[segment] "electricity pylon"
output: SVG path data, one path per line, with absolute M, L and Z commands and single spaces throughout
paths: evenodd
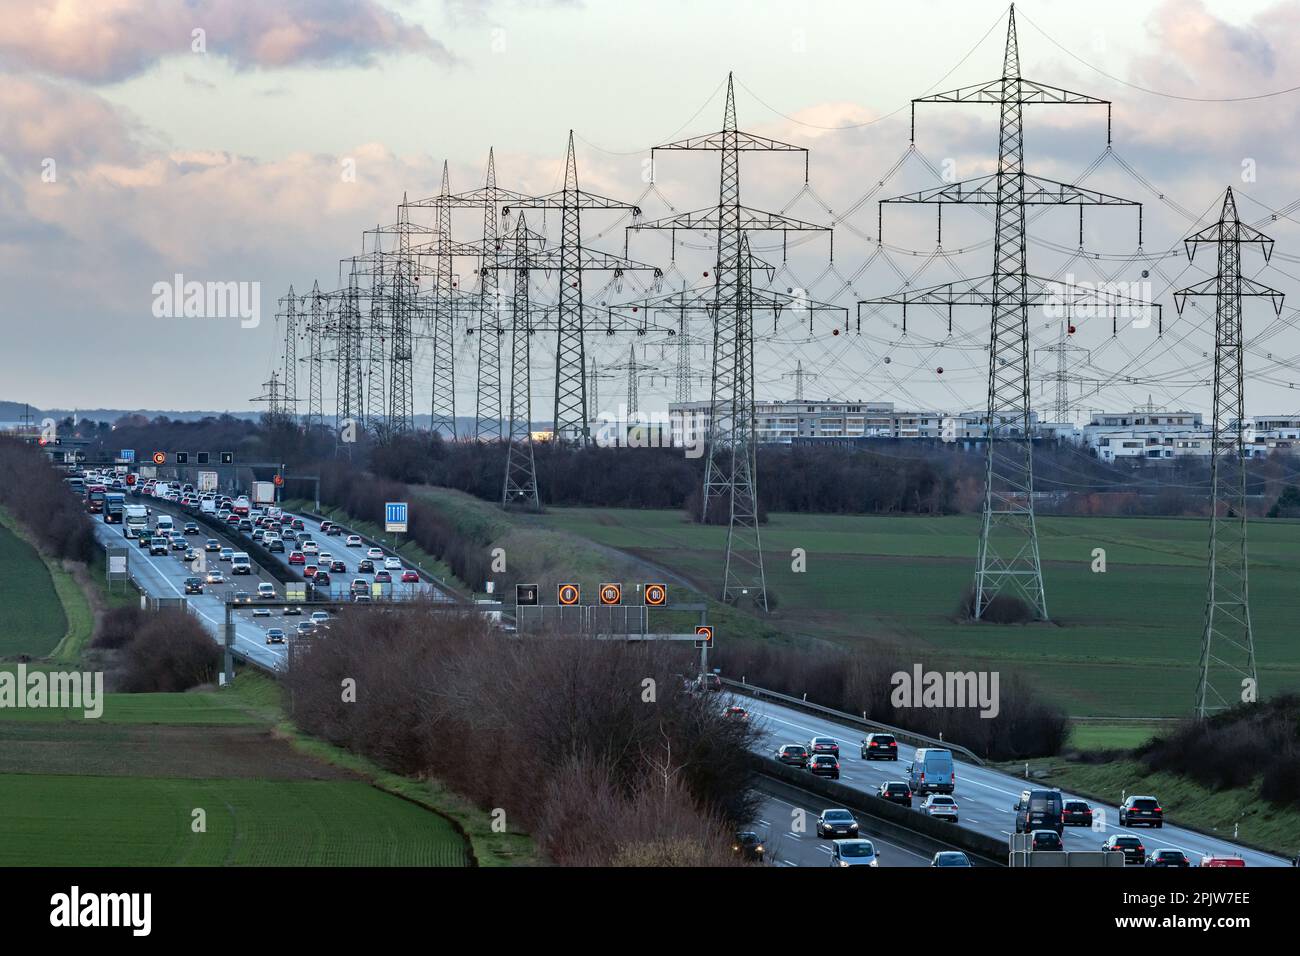
M 639 386 L 641 378 L 658 371 L 657 367 L 638 360 L 636 354 L 634 343 L 629 348 L 629 357 L 626 362 L 605 366 L 606 371 L 614 372 L 623 371 L 627 372 L 626 387 L 626 413 L 629 419 L 639 411 Z
M 1069 384 L 1072 378 L 1069 372 L 1070 356 L 1082 356 L 1085 363 L 1091 360 L 1091 351 L 1086 348 L 1074 345 L 1070 337 L 1075 330 L 1068 317 L 1060 325 L 1058 340 L 1055 344 L 1040 347 L 1037 351 L 1055 356 L 1055 370 L 1052 380 L 1054 384 L 1054 399 L 1051 407 L 1051 422 L 1063 423 L 1071 419 L 1071 403 L 1069 397 Z
M 1138 244 L 1141 248 L 1140 203 L 1027 174 L 1023 160 L 1023 106 L 1037 104 L 1108 106 L 1108 144 L 1110 102 L 1021 77 L 1013 4 L 1009 15 L 1002 76 L 995 80 L 913 100 L 912 138 L 914 143 L 916 103 L 973 103 L 998 105 L 1000 112 L 998 170 L 992 175 L 881 201 L 939 204 L 952 203 L 992 204 L 995 208 L 993 275 L 976 280 L 965 280 L 860 303 L 944 306 L 991 306 L 986 433 L 985 490 L 972 608 L 973 618 L 980 619 L 993 601 L 1005 592 L 1024 601 L 1036 619 L 1049 619 L 1034 514 L 1028 308 L 1061 302 L 1062 292 L 1048 289 L 1062 284 L 1030 276 L 1027 269 L 1025 206 L 1032 204 L 1079 206 L 1081 247 L 1083 206 L 1139 206 Z M 1089 297 L 1067 288 L 1066 300 Z M 1109 300 L 1132 302 L 1115 295 Z
M 717 206 L 636 225 L 629 228 L 669 230 L 705 230 L 716 235 L 717 250 L 710 315 L 713 320 L 713 378 L 700 520 L 708 522 L 710 511 L 728 514 L 728 536 L 721 599 L 732 604 L 747 595 L 767 611 L 767 593 L 758 522 L 753 396 L 753 313 L 756 299 L 750 275 L 752 265 L 746 238 L 748 231 L 830 231 L 826 227 L 743 206 L 740 199 L 740 152 L 803 152 L 807 182 L 807 149 L 737 130 L 733 77 L 729 73 L 721 131 L 653 147 L 651 161 L 657 151 L 715 151 L 720 153 L 719 197 Z M 779 309 L 789 303 L 775 293 L 763 293 Z
M 319 282 L 315 280 L 310 297 L 310 315 L 307 326 L 308 348 L 308 391 L 307 410 L 303 425 L 309 430 L 324 423 L 323 405 L 322 368 L 323 364 L 322 345 L 323 337 L 327 330 L 329 297 L 321 292 Z
M 357 265 L 356 259 L 351 259 L 347 286 L 341 295 L 333 329 L 335 344 L 336 380 L 335 430 L 337 436 L 346 424 L 356 425 L 363 416 L 364 393 L 362 375 L 362 341 L 363 333 Z
M 795 383 L 795 393 L 794 398 L 796 402 L 800 402 L 804 401 L 805 395 L 804 385 L 806 380 L 819 378 L 818 374 L 807 372 L 803 369 L 801 360 L 797 362 L 796 370 L 792 372 L 783 373 L 782 378 L 794 377 Z
M 382 236 L 377 226 L 374 243 L 370 256 L 372 261 L 368 320 L 366 326 L 365 393 L 365 427 L 376 438 L 383 433 L 386 408 L 386 364 L 385 360 L 388 325 L 385 314 L 388 294 L 385 271 L 385 256 L 382 246 Z
M 1181 315 L 1187 296 L 1215 296 L 1215 344 L 1211 464 L 1211 504 L 1207 594 L 1195 712 L 1202 719 L 1218 710 L 1258 699 L 1258 679 L 1248 597 L 1246 462 L 1250 428 L 1245 417 L 1244 386 L 1242 297 L 1271 297 L 1277 316 L 1281 314 L 1283 294 L 1241 275 L 1241 244 L 1259 244 L 1267 264 L 1272 254 L 1273 240 L 1239 220 L 1232 191 L 1228 187 L 1218 222 L 1185 239 L 1189 264 L 1199 244 L 1217 244 L 1217 275 L 1175 293 L 1175 307 Z
M 291 408 L 296 404 L 296 343 L 299 332 L 298 299 L 291 284 L 287 296 L 281 299 L 284 322 L 283 371 L 279 381 L 283 388 L 284 404 L 271 406 L 274 412 L 292 414 Z
M 560 209 L 561 229 L 559 280 L 560 284 L 556 343 L 554 425 L 556 440 L 568 440 L 582 446 L 590 441 L 589 406 L 584 372 L 586 367 L 582 278 L 585 271 L 599 269 L 612 271 L 617 280 L 627 268 L 651 268 L 597 252 L 593 261 L 582 245 L 581 230 L 582 212 L 587 210 L 630 211 L 634 219 L 640 216 L 640 208 L 634 204 L 593 194 L 579 188 L 573 133 L 571 129 L 567 146 L 564 184 L 561 190 L 544 196 L 522 199 L 513 204 L 513 208 L 534 209 Z M 653 268 L 656 280 L 662 275 L 659 269 Z
M 411 432 L 414 427 L 413 363 L 413 329 L 419 314 L 417 295 L 418 267 L 411 250 L 411 234 L 408 208 L 405 195 L 398 211 L 397 235 L 398 247 L 388 276 L 391 295 L 389 358 L 390 364 L 387 427 L 389 435 Z
M 525 217 L 521 212 L 516 223 L 512 262 L 514 278 L 512 302 L 511 365 L 509 387 L 508 424 L 506 433 L 508 445 L 502 499 L 502 507 L 520 506 L 533 511 L 541 511 L 532 438 L 531 412 L 530 319 L 532 313 L 529 287 L 530 277 L 529 236 Z

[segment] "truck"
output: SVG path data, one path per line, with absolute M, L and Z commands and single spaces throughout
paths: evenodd
M 276 499 L 274 482 L 269 481 L 254 481 L 252 485 L 252 503 L 258 505 L 264 505 L 273 504 Z
M 87 487 L 86 492 L 86 503 L 88 511 L 93 514 L 101 514 L 104 509 L 105 498 L 107 493 L 107 487 L 101 484 L 92 484 Z
M 125 506 L 125 494 L 120 492 L 110 492 L 105 495 L 103 510 L 103 520 L 106 524 L 119 523 L 123 522 Z
M 148 534 L 148 508 L 142 505 L 130 505 L 125 507 L 124 516 L 124 535 L 128 538 L 138 537 Z
M 218 476 L 217 472 L 211 471 L 200 471 L 198 474 L 198 480 L 197 489 L 200 494 L 215 492 L 218 487 Z

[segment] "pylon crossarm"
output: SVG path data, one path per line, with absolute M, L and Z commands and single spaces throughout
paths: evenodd
M 1280 315 L 1284 299 L 1284 293 L 1243 276 L 1234 278 L 1236 284 L 1235 295 L 1243 297 L 1256 297 L 1271 298 L 1276 314 Z M 1219 293 L 1220 277 L 1214 276 L 1175 292 L 1174 299 L 1177 313 L 1181 315 L 1188 297 L 1195 296 L 1214 296 Z
M 744 205 L 736 207 L 739 211 L 739 219 L 729 221 L 725 227 L 730 229 L 781 231 L 830 231 L 831 227 L 803 221 L 776 213 L 755 209 Z M 626 228 L 638 230 L 670 230 L 674 229 L 715 231 L 724 226 L 717 206 L 679 214 L 650 222 L 636 223 Z
M 561 190 L 547 195 L 532 197 L 523 197 L 517 201 L 506 204 L 503 208 L 503 216 L 510 216 L 515 210 L 522 209 L 578 208 L 586 209 L 630 210 L 635 218 L 640 216 L 640 206 L 634 203 L 602 196 L 582 190 Z
M 1088 205 L 1111 206 L 1142 206 L 1141 202 L 1122 198 L 1079 186 L 1032 175 L 1023 174 L 1023 203 L 1035 205 Z M 961 181 L 882 200 L 881 203 L 950 203 L 995 204 L 999 201 L 998 174 Z
M 1111 105 L 1110 101 L 1031 80 L 1015 77 L 1014 81 L 1018 87 L 1017 101 L 1023 104 L 1085 105 Z M 990 81 L 913 99 L 911 103 L 970 103 L 999 104 L 1006 102 L 1004 77 Z
M 657 146 L 652 148 L 652 153 L 660 151 L 703 150 L 720 150 L 733 148 L 740 151 L 763 151 L 808 152 L 807 148 L 738 130 L 724 131 L 705 134 Z M 735 138 L 728 143 L 727 136 Z

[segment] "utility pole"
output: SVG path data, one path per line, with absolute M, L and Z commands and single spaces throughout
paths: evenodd
M 768 604 L 758 522 L 753 394 L 753 314 L 755 298 L 750 274 L 753 266 L 746 237 L 749 231 L 830 231 L 825 227 L 741 205 L 739 153 L 746 151 L 803 153 L 807 183 L 807 149 L 738 130 L 732 74 L 728 75 L 722 131 L 654 147 L 651 158 L 659 151 L 717 151 L 720 155 L 719 199 L 716 206 L 630 227 L 661 230 L 702 230 L 715 234 L 717 247 L 710 312 L 713 324 L 711 407 L 702 495 L 701 521 L 707 523 L 711 512 L 716 516 L 727 515 L 728 539 L 720 597 L 730 604 L 748 596 L 766 612 Z
M 870 304 L 903 304 L 905 326 L 907 304 L 948 306 L 961 305 L 992 307 L 986 424 L 985 491 L 972 606 L 972 618 L 981 619 L 991 603 L 1002 594 L 1022 600 L 1036 619 L 1049 619 L 1034 515 L 1028 308 L 1057 302 L 1061 293 L 1046 290 L 1061 283 L 1036 278 L 1027 273 L 1026 204 L 1077 205 L 1080 214 L 1079 245 L 1083 244 L 1083 207 L 1093 205 L 1139 207 L 1138 245 L 1141 249 L 1140 204 L 1091 190 L 1030 175 L 1023 163 L 1023 108 L 1030 104 L 1105 105 L 1108 110 L 1108 144 L 1110 102 L 1021 78 L 1013 4 L 1009 14 L 1002 75 L 993 81 L 913 100 L 912 138 L 915 142 L 915 104 L 920 103 L 972 103 L 997 105 L 1000 110 L 998 170 L 995 174 L 882 201 L 886 203 L 929 203 L 940 205 L 940 246 L 943 203 L 984 203 L 995 207 L 993 275 L 872 300 Z
M 559 277 L 560 285 L 556 346 L 554 425 L 556 440 L 568 440 L 584 447 L 590 440 L 589 405 L 584 372 L 586 367 L 582 278 L 585 271 L 600 269 L 612 271 L 616 280 L 629 268 L 649 268 L 597 252 L 593 258 L 603 261 L 585 265 L 581 234 L 581 215 L 584 210 L 630 211 L 634 219 L 640 216 L 640 209 L 634 204 L 597 195 L 579 188 L 573 133 L 570 129 L 567 147 L 564 186 L 558 192 L 516 202 L 518 208 L 560 209 L 561 232 Z M 653 271 L 657 281 L 662 274 L 656 267 Z
M 1200 243 L 1217 245 L 1217 275 L 1175 293 L 1175 307 L 1181 315 L 1188 296 L 1215 296 L 1215 346 L 1211 462 L 1211 504 L 1207 595 L 1195 712 L 1200 719 L 1241 702 L 1258 700 L 1258 679 L 1248 597 L 1246 461 L 1250 427 L 1245 416 L 1242 299 L 1247 296 L 1271 298 L 1277 316 L 1281 315 L 1284 294 L 1241 275 L 1241 245 L 1259 244 L 1266 264 L 1271 257 L 1274 240 L 1239 220 L 1231 187 L 1227 189 L 1219 221 L 1185 239 L 1190 264 Z

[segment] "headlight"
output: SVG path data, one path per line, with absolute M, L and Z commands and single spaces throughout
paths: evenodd
M 870 863 L 869 865 L 873 867 L 878 867 L 878 861 L 877 859 L 873 859 Z
M 846 862 L 842 860 L 838 863 L 840 867 L 847 867 L 851 865 Z
M 850 825 L 850 829 L 858 829 L 859 825 L 857 823 L 853 823 Z
M 760 844 L 755 847 L 755 852 L 762 854 L 765 850 L 764 846 Z

